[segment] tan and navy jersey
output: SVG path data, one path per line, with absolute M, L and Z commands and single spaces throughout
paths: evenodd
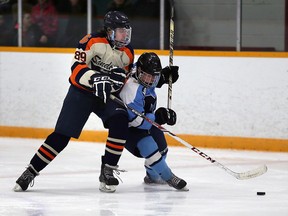
M 128 73 L 133 64 L 134 58 L 134 52 L 133 48 L 129 45 L 125 47 L 119 49 L 112 47 L 112 46 L 107 39 L 105 34 L 101 33 L 97 33 L 93 34 L 89 34 L 80 40 L 77 48 L 76 48 L 72 62 L 71 71 L 71 75 L 69 79 L 70 83 L 78 88 L 88 91 L 93 92 L 92 85 L 90 81 L 91 76 L 96 73 L 101 73 L 101 71 L 110 71 L 114 67 L 120 67 L 124 69 Z

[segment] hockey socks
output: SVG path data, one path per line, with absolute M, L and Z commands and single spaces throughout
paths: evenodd
M 67 137 L 63 135 L 53 132 L 53 133 L 49 135 L 45 141 L 40 147 L 34 156 L 31 160 L 30 163 L 34 168 L 37 172 L 39 172 L 43 169 L 61 152 L 67 145 L 71 137 Z
M 105 127 L 109 128 L 108 137 L 106 142 L 105 153 L 103 158 L 102 159 L 102 163 L 107 164 L 113 166 L 117 166 L 119 160 L 121 156 L 124 149 L 124 148 L 128 134 L 128 121 L 127 116 L 122 114 L 117 114 L 119 115 L 115 115 L 109 119 L 105 122 Z

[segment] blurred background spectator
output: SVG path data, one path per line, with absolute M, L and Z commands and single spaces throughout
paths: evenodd
M 242 2 L 241 7 L 229 0 L 224 4 L 218 1 L 210 1 L 203 4 L 199 4 L 199 0 L 175 0 L 175 8 L 174 12 L 175 30 L 174 49 L 195 50 L 208 50 L 233 51 L 237 50 L 248 51 L 288 51 L 288 0 L 274 1 L 264 0 L 260 3 L 257 1 Z M 132 29 L 132 44 L 135 49 L 159 49 L 161 43 L 161 48 L 169 49 L 169 34 L 170 0 L 164 0 L 164 24 L 160 27 L 160 4 L 161 0 L 92 0 L 92 7 L 88 9 L 92 11 L 92 18 L 88 23 L 87 16 L 87 0 L 79 0 L 75 2 L 67 0 L 22 0 L 22 5 L 27 4 L 34 6 L 39 15 L 37 16 L 39 20 L 32 17 L 33 24 L 40 24 L 44 35 L 43 40 L 48 42 L 46 46 L 57 47 L 75 47 L 75 43 L 86 33 L 88 29 L 93 32 L 103 26 L 103 18 L 108 10 L 119 10 L 127 14 L 131 21 Z M 12 6 L 18 7 L 18 0 L 0 0 L 0 45 L 10 46 L 13 39 L 10 32 L 15 33 L 13 30 L 18 18 L 18 13 L 12 10 Z M 237 22 L 238 16 L 235 12 L 240 8 L 243 10 L 241 23 Z M 41 13 L 41 4 L 52 4 L 53 10 L 44 9 L 44 5 Z M 242 27 L 241 36 L 236 30 Z M 53 11 L 52 15 L 46 11 Z M 76 5 L 73 10 L 73 5 Z
M 23 27 L 22 38 L 23 46 L 35 46 L 58 47 L 75 47 L 80 39 L 87 34 L 87 0 L 22 0 L 23 10 L 23 15 L 25 11 L 23 18 Z M 144 49 L 157 49 L 160 47 L 159 34 L 160 24 L 159 20 L 160 16 L 160 0 L 154 0 L 92 0 L 92 32 L 103 26 L 103 17 L 109 10 L 116 10 L 124 12 L 130 18 L 133 29 L 132 32 L 132 44 L 135 49 L 141 48 Z M 11 24 L 12 31 L 15 35 L 12 39 L 14 47 L 18 45 L 16 38 L 18 36 L 17 31 L 14 30 L 18 28 L 17 22 L 18 16 L 17 12 L 18 8 L 18 0 L 10 0 L 4 9 L 7 11 L 11 10 L 11 4 L 13 7 L 13 18 Z M 9 24 L 1 25 L 1 29 L 3 29 L 1 37 L 4 44 L 8 45 L 9 37 L 4 35 L 9 34 Z M 31 15 L 27 14 L 26 6 L 31 8 Z M 42 32 L 39 42 L 38 34 Z M 34 37 L 35 39 L 34 43 L 32 42 Z
M 32 7 L 31 17 L 33 23 L 38 25 L 44 34 L 41 37 L 41 43 L 46 44 L 46 46 L 55 46 L 58 28 L 58 15 L 55 7 L 52 1 L 48 0 L 38 0 L 38 3 Z
M 32 23 L 31 12 L 29 11 L 23 11 L 22 26 L 22 46 L 28 46 L 26 47 L 32 46 L 34 47 L 45 46 L 43 47 L 47 46 L 47 40 L 43 40 L 43 33 L 40 28 L 37 24 Z M 18 28 L 18 24 L 16 24 L 15 29 L 16 31 L 14 35 L 14 44 L 17 44 L 18 35 L 17 34 Z

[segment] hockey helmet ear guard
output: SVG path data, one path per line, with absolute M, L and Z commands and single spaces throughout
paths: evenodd
M 104 17 L 104 28 L 107 33 L 108 38 L 111 42 L 114 45 L 118 48 L 120 48 L 126 46 L 130 43 L 131 39 L 131 35 L 132 29 L 130 25 L 130 22 L 127 16 L 123 13 L 119 11 L 109 11 Z
M 156 53 L 150 52 L 148 53 L 143 53 L 139 58 L 136 64 L 137 68 L 136 75 L 137 78 L 139 83 L 146 87 L 155 87 L 157 84 L 160 78 L 160 74 L 162 69 L 161 63 L 159 58 Z

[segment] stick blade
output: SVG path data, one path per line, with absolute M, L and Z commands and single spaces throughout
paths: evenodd
M 267 172 L 268 169 L 266 165 L 263 165 L 257 168 L 256 169 L 241 173 L 236 173 L 235 176 L 237 179 L 242 180 L 254 178 L 262 175 Z

